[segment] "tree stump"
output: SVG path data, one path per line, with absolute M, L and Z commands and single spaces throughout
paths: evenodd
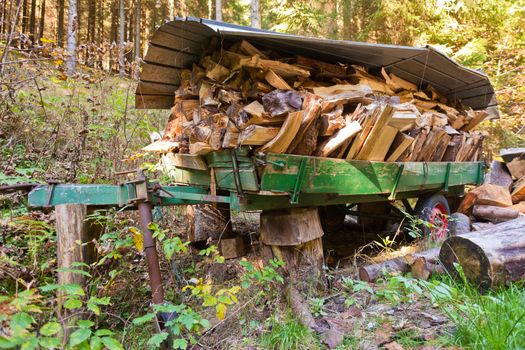
M 284 270 L 291 284 L 300 291 L 305 293 L 325 287 L 326 280 L 323 268 L 324 260 L 322 241 L 323 232 L 317 208 L 293 208 L 281 210 L 263 211 L 261 215 L 261 239 L 264 244 L 271 247 L 274 257 L 285 262 Z

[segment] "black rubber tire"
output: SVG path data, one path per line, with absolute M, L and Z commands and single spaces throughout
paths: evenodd
M 346 205 L 342 204 L 343 205 L 338 205 L 322 206 L 318 208 L 322 228 L 325 233 L 331 233 L 339 231 L 343 228 L 347 210 Z
M 448 217 L 451 213 L 449 204 L 447 199 L 443 195 L 437 194 L 419 198 L 414 210 L 415 215 L 423 221 L 430 222 L 432 209 L 439 206 L 445 210 Z M 431 238 L 431 228 L 426 225 L 420 225 L 422 235 L 422 239 Z M 447 236 L 448 238 L 448 231 Z

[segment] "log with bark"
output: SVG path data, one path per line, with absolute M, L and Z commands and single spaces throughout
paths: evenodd
M 517 281 L 525 278 L 525 234 L 525 218 L 521 217 L 507 222 L 492 226 L 488 229 L 478 231 L 455 237 L 451 237 L 444 241 L 439 254 L 439 259 L 450 274 L 457 275 L 458 273 L 454 264 L 458 263 L 461 267 L 465 277 L 481 290 L 485 291 L 494 287 L 506 285 L 511 282 Z

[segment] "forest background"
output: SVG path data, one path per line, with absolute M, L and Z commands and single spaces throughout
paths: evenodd
M 67 70 L 70 76 L 75 70 L 74 63 L 111 72 L 136 76 L 138 63 L 146 52 L 148 39 L 159 26 L 170 19 L 188 16 L 214 19 L 237 24 L 308 36 L 379 43 L 422 46 L 431 45 L 468 67 L 480 70 L 488 74 L 496 87 L 502 115 L 499 123 L 487 123 L 486 127 L 491 135 L 491 145 L 495 148 L 523 144 L 525 101 L 525 78 L 522 73 L 525 66 L 525 0 L 430 0 L 423 1 L 405 0 L 333 0 L 328 1 L 236 0 L 133 0 L 2 0 L 0 4 L 0 33 L 6 44 L 20 53 L 33 52 L 40 56 L 52 56 L 58 68 L 66 71 L 65 61 L 74 54 L 75 59 Z M 1 58 L 0 70 L 11 60 L 5 49 Z M 67 42 L 76 37 L 75 43 Z

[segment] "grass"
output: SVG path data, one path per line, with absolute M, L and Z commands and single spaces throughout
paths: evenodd
M 446 277 L 444 281 L 434 281 L 427 284 L 433 298 L 438 304 L 442 310 L 454 323 L 456 327 L 450 335 L 452 343 L 470 349 L 489 349 L 498 350 L 525 349 L 525 290 L 521 284 L 511 284 L 508 288 L 492 291 L 486 294 L 480 294 L 478 290 L 465 281 L 458 282 Z
M 288 315 L 284 319 L 280 319 L 276 316 L 272 317 L 267 327 L 269 331 L 261 337 L 260 342 L 261 346 L 265 349 L 272 350 L 312 350 L 319 349 L 318 341 L 308 327 L 305 326 L 292 316 Z

